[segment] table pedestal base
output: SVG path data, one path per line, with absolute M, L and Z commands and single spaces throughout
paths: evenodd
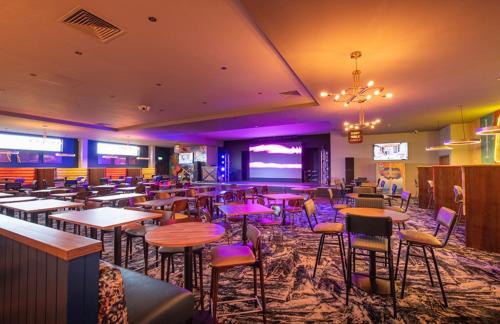
M 364 274 L 360 274 L 352 273 L 352 281 L 353 285 L 366 292 L 369 293 L 384 295 L 390 295 L 390 280 L 375 278 L 377 279 L 371 279 L 368 275 Z

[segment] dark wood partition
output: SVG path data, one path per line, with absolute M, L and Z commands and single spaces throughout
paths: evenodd
M 435 200 L 434 205 L 434 210 L 436 214 L 441 207 L 446 207 L 457 211 L 457 206 L 454 200 L 454 195 L 453 186 L 455 185 L 462 186 L 462 175 L 461 166 L 446 166 L 433 166 L 434 196 Z
M 0 214 L 0 323 L 97 323 L 98 301 L 99 252 L 101 248 L 101 242 L 6 216 Z
M 54 186 L 54 180 L 56 176 L 56 169 L 54 168 L 38 168 L 36 169 L 35 170 L 35 177 L 37 181 L 38 179 L 38 184 L 41 185 L 42 181 L 42 180 L 46 180 L 49 187 L 50 186 Z
M 138 168 L 127 168 L 126 171 L 126 176 L 133 177 L 135 178 L 137 176 L 142 176 L 142 169 Z
M 419 208 L 427 208 L 429 199 L 428 188 L 428 180 L 432 180 L 433 179 L 432 168 L 431 166 L 427 166 L 425 167 L 418 167 L 418 183 L 419 187 L 418 198 L 418 204 Z
M 99 185 L 100 183 L 100 179 L 105 177 L 105 169 L 103 168 L 89 168 L 88 171 L 88 179 L 89 185 Z
M 475 165 L 471 166 L 462 166 L 462 174 L 464 191 L 465 207 L 467 216 L 466 225 L 466 245 L 470 247 L 493 252 L 500 252 L 500 165 Z

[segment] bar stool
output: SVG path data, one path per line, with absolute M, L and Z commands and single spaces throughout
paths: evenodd
M 312 218 L 315 217 L 316 212 L 316 208 L 313 200 L 309 198 L 304 204 L 304 206 L 309 226 L 312 232 L 320 235 L 320 242 L 318 248 L 313 274 L 313 278 L 315 277 L 317 266 L 319 265 L 322 253 L 326 235 L 337 236 L 339 249 L 340 251 L 342 269 L 343 273 L 344 281 L 346 280 L 345 265 L 345 254 L 343 238 L 343 231 L 344 225 L 341 223 L 316 223 L 313 227 L 312 222 Z M 335 244 L 333 243 L 326 243 L 329 244 Z
M 235 315 L 245 313 L 243 314 L 262 312 L 263 322 L 266 323 L 266 310 L 263 265 L 261 246 L 261 233 L 257 228 L 248 223 L 247 232 L 247 238 L 251 243 L 251 247 L 244 245 L 215 246 L 211 251 L 211 266 L 212 270 L 210 296 L 211 303 L 210 307 L 214 323 L 217 323 L 217 305 L 221 304 L 233 302 L 254 301 L 254 305 L 258 310 L 233 313 Z M 218 302 L 218 291 L 220 274 L 232 268 L 246 266 L 252 267 L 253 271 L 254 287 L 254 296 L 250 298 L 241 299 Z M 260 301 L 257 292 L 257 268 L 259 271 L 261 296 Z M 226 316 L 230 314 L 222 314 L 221 316 Z
M 427 209 L 431 209 L 433 207 L 434 201 L 434 185 L 433 180 L 428 180 L 428 193 L 429 197 Z
M 350 207 L 348 204 L 341 204 L 335 203 L 334 194 L 332 189 L 330 188 L 328 188 L 328 192 L 330 204 L 332 208 L 335 212 L 334 218 L 334 222 L 336 222 L 336 220 L 338 213 L 339 210 L 344 209 Z
M 395 277 L 393 267 L 393 259 L 391 247 L 392 225 L 392 219 L 389 217 L 369 217 L 352 214 L 348 214 L 345 219 L 348 239 L 347 273 L 346 296 L 346 305 L 348 305 L 350 290 L 352 286 L 352 281 L 353 264 L 355 255 L 354 250 L 364 250 L 369 252 L 370 267 L 369 274 L 356 273 L 355 282 L 364 290 L 372 292 L 386 293 L 387 287 L 381 286 L 384 282 L 376 275 L 377 253 L 383 253 L 384 262 L 388 261 L 389 265 L 389 288 L 393 301 L 393 316 L 396 317 L 397 307 L 395 287 Z
M 457 224 L 459 224 L 463 216 L 463 210 L 464 200 L 462 187 L 458 186 L 459 185 L 454 185 L 454 200 L 457 205 Z
M 434 286 L 432 275 L 426 251 L 427 248 L 430 251 L 444 302 L 445 307 L 448 307 L 446 296 L 442 282 L 436 258 L 434 252 L 434 248 L 443 248 L 446 246 L 456 224 L 457 218 L 456 212 L 446 207 L 441 207 L 437 215 L 437 225 L 434 234 L 425 233 L 413 230 L 401 230 L 399 235 L 400 239 L 397 260 L 396 275 L 398 271 L 401 248 L 404 243 L 407 244 L 407 250 L 406 254 L 403 278 L 401 293 L 401 298 L 404 298 L 404 293 L 406 281 L 408 262 L 410 255 L 415 257 L 422 258 L 425 260 L 431 284 L 431 286 Z M 448 228 L 443 243 L 437 237 L 440 227 L 441 226 Z M 422 248 L 423 255 L 414 254 L 410 254 L 412 247 Z

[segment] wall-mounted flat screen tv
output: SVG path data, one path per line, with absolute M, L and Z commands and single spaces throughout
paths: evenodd
M 408 159 L 408 142 L 402 142 L 400 143 L 384 143 L 374 144 L 373 151 L 373 157 L 375 161 L 387 161 L 404 160 Z
M 179 164 L 192 164 L 193 162 L 193 153 L 191 152 L 189 153 L 179 153 Z

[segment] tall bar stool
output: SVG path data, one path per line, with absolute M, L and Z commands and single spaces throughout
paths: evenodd
M 431 209 L 433 207 L 434 203 L 434 184 L 433 180 L 429 180 L 427 181 L 428 185 L 428 193 L 429 197 L 427 209 Z
M 462 187 L 457 185 L 454 185 L 454 200 L 457 205 L 457 224 L 459 224 L 463 216 L 464 210 L 463 211 L 464 200 Z
M 393 259 L 391 247 L 392 225 L 392 219 L 389 217 L 371 217 L 348 214 L 345 219 L 348 238 L 347 271 L 346 298 L 346 304 L 348 306 L 350 289 L 352 288 L 353 276 L 353 263 L 355 255 L 354 250 L 363 250 L 369 252 L 370 267 L 369 274 L 355 273 L 354 281 L 364 290 L 385 293 L 387 289 L 384 284 L 383 278 L 378 277 L 376 273 L 377 257 L 377 253 L 383 253 L 384 262 L 388 261 L 389 267 L 389 290 L 393 300 L 393 316 L 396 317 L 397 307 L 395 285 L 395 278 L 393 266 Z
M 211 253 L 211 266 L 212 267 L 210 297 L 211 303 L 210 307 L 214 323 L 217 323 L 217 308 L 219 304 L 234 302 L 254 301 L 254 304 L 257 309 L 253 311 L 248 311 L 236 313 L 232 315 L 262 312 L 263 322 L 266 323 L 266 311 L 264 281 L 263 264 L 261 245 L 261 233 L 257 228 L 248 223 L 247 232 L 248 241 L 252 243 L 250 247 L 246 245 L 222 245 L 212 248 Z M 218 302 L 218 291 L 220 274 L 235 267 L 247 266 L 252 267 L 253 271 L 254 287 L 254 296 L 249 298 Z M 259 270 L 260 286 L 261 292 L 260 301 L 257 293 L 258 289 L 257 284 L 257 269 Z M 221 316 L 226 316 L 231 314 L 222 314 Z
M 328 188 L 328 192 L 330 204 L 332 208 L 335 212 L 334 218 L 334 222 L 336 222 L 336 220 L 338 213 L 339 210 L 344 209 L 350 207 L 348 204 L 339 204 L 335 202 L 335 199 L 333 191 L 331 188 Z
M 421 258 L 425 260 L 431 284 L 431 286 L 434 286 L 432 275 L 426 251 L 426 249 L 430 251 L 433 262 L 440 287 L 445 307 L 448 307 L 446 296 L 438 267 L 438 264 L 434 252 L 434 248 L 443 248 L 446 246 L 456 224 L 457 216 L 456 212 L 446 207 L 441 207 L 437 216 L 437 224 L 436 229 L 433 235 L 432 234 L 411 230 L 401 230 L 399 235 L 400 239 L 397 261 L 396 274 L 398 272 L 401 249 L 403 244 L 407 244 L 407 248 L 401 293 L 401 298 L 404 298 L 404 294 L 409 256 Z M 440 226 L 447 227 L 447 232 L 443 242 L 437 238 Z M 411 254 L 411 248 L 414 247 L 421 248 L 423 252 L 423 255 L 415 254 Z
M 339 249 L 340 250 L 341 262 L 344 280 L 346 280 L 345 263 L 345 254 L 343 236 L 343 231 L 344 225 L 341 223 L 316 223 L 313 227 L 312 218 L 315 218 L 316 208 L 313 200 L 309 199 L 304 203 L 304 207 L 306 214 L 309 226 L 312 232 L 320 235 L 320 242 L 318 248 L 313 275 L 315 277 L 317 266 L 319 265 L 323 249 L 325 242 L 326 235 L 337 236 Z M 334 243 L 326 243 L 330 244 L 338 245 Z

